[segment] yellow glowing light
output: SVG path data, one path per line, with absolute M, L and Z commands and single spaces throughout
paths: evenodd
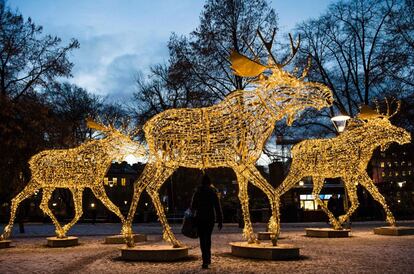
M 268 197 L 273 213 L 269 225 L 269 230 L 273 232 L 276 228 L 276 217 L 274 207 L 274 189 L 254 166 L 260 156 L 264 145 L 274 130 L 275 122 L 287 117 L 288 124 L 292 123 L 296 114 L 308 107 L 319 109 L 330 106 L 333 102 L 332 92 L 323 84 L 303 81 L 304 73 L 301 78 L 297 78 L 282 69 L 281 65 L 277 64 L 274 59 L 274 65 L 270 66 L 271 75 L 267 77 L 262 74 L 258 75 L 254 90 L 247 91 L 237 90 L 229 94 L 224 100 L 213 106 L 201 108 L 170 109 L 158 114 L 148 121 L 143 127 L 149 151 L 148 161 L 143 172 L 134 185 L 134 192 L 126 224 L 123 228 L 128 246 L 133 246 L 131 226 L 141 193 L 146 190 L 151 198 L 163 228 L 163 239 L 170 242 L 177 247 L 181 245 L 171 230 L 164 211 L 164 207 L 159 198 L 159 189 L 166 180 L 179 166 L 202 169 L 221 167 L 231 167 L 236 174 L 239 187 L 239 192 L 238 196 L 241 202 L 245 226 L 243 232 L 244 237 L 250 242 L 255 242 L 256 238 L 252 228 L 249 211 L 247 186 L 249 182 L 263 191 Z M 259 66 L 250 70 L 245 67 L 242 62 L 233 63 L 233 68 L 240 74 L 244 72 L 252 76 L 254 70 L 258 73 L 263 71 Z M 237 70 L 240 64 L 244 67 Z
M 91 208 L 95 208 L 95 203 L 92 203 L 90 204 Z
M 20 203 L 25 199 L 29 197 L 36 191 L 43 189 L 42 199 L 40 207 L 52 220 L 56 228 L 56 234 L 58 238 L 65 238 L 68 230 L 78 221 L 82 214 L 82 195 L 84 188 L 90 188 L 94 194 L 105 206 L 119 217 L 123 223 L 124 218 L 119 209 L 110 201 L 105 192 L 104 186 L 105 176 L 113 160 L 118 161 L 122 161 L 128 154 L 133 154 L 139 157 L 145 155 L 145 148 L 139 144 L 131 140 L 129 136 L 123 134 L 111 126 L 105 126 L 92 121 L 88 120 L 87 125 L 91 128 L 98 130 L 104 133 L 107 137 L 102 139 L 89 141 L 75 148 L 67 149 L 45 150 L 33 156 L 29 162 L 32 177 L 28 184 L 16 197 L 12 199 L 10 222 L 5 226 L 3 234 L 0 236 L 0 240 L 6 239 L 10 236 L 14 222 L 16 211 Z M 48 203 L 55 188 L 67 188 L 72 192 L 75 208 L 75 216 L 72 221 L 62 227 L 50 209 Z M 58 205 L 53 202 L 53 206 Z M 91 204 L 92 208 L 96 204 Z
M 334 229 L 341 229 L 343 223 L 349 219 L 349 218 L 359 205 L 356 186 L 359 184 L 365 188 L 372 195 L 375 200 L 381 204 L 386 214 L 386 221 L 393 226 L 395 225 L 395 220 L 384 199 L 372 180 L 368 175 L 366 169 L 374 151 L 377 147 L 381 147 L 383 151 L 393 142 L 404 144 L 411 142 L 411 136 L 407 131 L 391 124 L 389 118 L 397 112 L 399 108 L 399 103 L 396 111 L 392 114 L 389 113 L 389 106 L 387 101 L 387 114 L 383 115 L 367 108 L 366 106 L 361 109 L 358 119 L 351 120 L 347 128 L 342 134 L 337 137 L 329 139 L 323 139 L 305 140 L 292 147 L 292 162 L 288 176 L 276 190 L 275 199 L 277 203 L 277 231 L 279 234 L 279 209 L 280 197 L 295 185 L 295 183 L 305 177 L 313 177 L 313 194 L 315 201 L 328 216 L 331 223 Z M 337 219 L 329 210 L 326 205 L 319 197 L 325 178 L 336 178 L 341 177 L 348 194 L 351 205 L 348 211 Z

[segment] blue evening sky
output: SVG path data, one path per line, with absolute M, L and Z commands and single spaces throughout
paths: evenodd
M 8 0 L 8 5 L 13 9 L 17 9 L 26 17 L 31 17 L 35 23 L 44 27 L 44 33 L 57 35 L 67 42 L 72 37 L 78 39 L 80 43 L 80 48 L 74 51 L 70 59 L 74 62 L 73 77 L 70 81 L 96 94 L 107 95 L 113 99 L 127 99 L 134 90 L 134 80 L 138 71 L 146 74 L 150 65 L 166 61 L 168 57 L 168 52 L 166 46 L 169 36 L 173 32 L 186 35 L 198 26 L 200 13 L 204 4 L 202 0 L 155 0 L 151 1 L 137 0 L 26 0 Z M 278 14 L 280 32 L 287 32 L 297 24 L 304 20 L 320 15 L 332 1 L 328 0 L 274 0 L 270 3 Z

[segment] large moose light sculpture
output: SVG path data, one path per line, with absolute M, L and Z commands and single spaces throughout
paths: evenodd
M 122 161 L 127 156 L 131 154 L 136 157 L 140 157 L 146 154 L 145 148 L 111 126 L 106 126 L 88 119 L 87 123 L 88 127 L 103 132 L 106 136 L 106 138 L 86 142 L 77 147 L 70 149 L 65 149 L 45 150 L 33 156 L 29 161 L 31 173 L 31 179 L 27 185 L 16 197 L 12 199 L 10 222 L 5 226 L 3 234 L 0 236 L 0 240 L 4 240 L 10 237 L 15 218 L 16 210 L 21 202 L 32 195 L 37 191 L 41 189 L 43 190 L 42 198 L 40 207 L 52 220 L 56 228 L 56 234 L 57 238 L 65 238 L 68 231 L 79 219 L 82 214 L 82 193 L 85 188 L 90 188 L 94 194 L 107 208 L 118 216 L 124 224 L 124 218 L 118 207 L 113 204 L 107 196 L 104 188 L 103 179 L 113 160 Z M 49 207 L 48 203 L 55 188 L 67 188 L 72 192 L 75 210 L 75 216 L 71 221 L 62 227 Z
M 159 189 L 166 180 L 179 166 L 202 169 L 221 167 L 231 167 L 236 174 L 239 187 L 239 198 L 241 203 L 245 226 L 243 232 L 244 237 L 250 242 L 256 241 L 249 215 L 247 186 L 249 182 L 263 191 L 268 197 L 273 213 L 269 225 L 269 230 L 274 232 L 276 219 L 274 204 L 274 189 L 262 176 L 254 165 L 260 156 L 265 143 L 274 130 L 275 122 L 287 117 L 288 123 L 291 124 L 296 114 L 309 107 L 319 109 L 330 106 L 333 102 L 333 97 L 330 89 L 323 84 L 303 81 L 308 69 L 304 69 L 303 77 L 297 78 L 282 69 L 285 64 L 277 63 L 271 52 L 271 46 L 273 42 L 274 31 L 270 42 L 265 42 L 259 31 L 259 35 L 269 52 L 272 65 L 265 66 L 235 52 L 231 55 L 231 59 L 235 73 L 241 76 L 258 76 L 255 89 L 249 91 L 237 90 L 232 92 L 222 101 L 215 105 L 209 107 L 189 109 L 188 108 L 167 110 L 155 116 L 146 123 L 143 128 L 149 151 L 149 160 L 142 174 L 134 186 L 134 193 L 129 213 L 123 230 L 128 246 L 133 246 L 131 226 L 141 193 L 146 190 L 152 199 L 164 232 L 162 237 L 176 247 L 181 245 L 172 232 L 166 218 L 163 206 L 159 198 Z M 295 47 L 291 38 L 292 56 L 298 51 L 299 43 Z M 271 73 L 267 78 L 263 73 L 266 69 L 270 69 Z
M 379 114 L 379 108 L 375 111 L 366 106 L 361 107 L 361 112 L 356 119 L 351 120 L 345 131 L 337 137 L 329 139 L 321 139 L 305 140 L 292 147 L 292 162 L 288 176 L 277 188 L 275 193 L 278 227 L 276 232 L 279 233 L 279 211 L 280 197 L 304 177 L 313 177 L 313 195 L 316 202 L 328 216 L 331 224 L 335 230 L 341 229 L 342 224 L 349 218 L 359 205 L 356 187 L 360 183 L 383 208 L 386 214 L 386 220 L 391 226 L 395 226 L 395 220 L 384 199 L 372 180 L 368 175 L 366 169 L 374 150 L 379 146 L 383 151 L 392 143 L 405 144 L 411 141 L 410 133 L 402 128 L 392 125 L 389 120 L 398 110 L 400 105 L 398 101 L 397 109 L 392 115 L 390 112 L 390 106 L 387 100 L 387 114 Z M 336 219 L 319 197 L 325 178 L 336 178 L 341 177 L 348 193 L 351 204 L 348 212 Z

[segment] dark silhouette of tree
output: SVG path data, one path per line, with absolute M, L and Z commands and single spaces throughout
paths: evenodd
M 12 11 L 6 6 L 5 1 L 0 1 L 0 144 L 0 167 L 2 174 L 0 181 L 0 197 L 2 201 L 8 200 L 18 190 L 27 183 L 30 176 L 27 166 L 27 162 L 31 156 L 40 150 L 51 146 L 51 133 L 55 119 L 47 103 L 45 96 L 36 91 L 50 87 L 56 82 L 58 78 L 70 76 L 72 64 L 67 57 L 68 53 L 79 46 L 78 41 L 72 40 L 67 46 L 61 46 L 60 38 L 42 34 L 42 27 L 35 25 L 30 18 L 26 20 L 18 12 Z
M 52 83 L 59 77 L 65 77 L 70 76 L 70 72 L 73 65 L 67 58 L 67 54 L 72 50 L 79 47 L 78 41 L 74 39 L 67 45 L 62 47 L 60 38 L 49 35 L 42 35 L 42 27 L 34 24 L 30 18 L 25 21 L 22 15 L 12 11 L 6 6 L 4 1 L 0 1 L 0 90 L 2 97 L 7 96 L 14 101 L 18 100 L 21 96 L 31 91 L 40 86 L 44 87 Z
M 88 118 L 96 119 L 101 113 L 103 111 L 104 105 L 103 99 L 86 91 L 86 90 L 73 84 L 67 83 L 56 83 L 53 87 L 45 92 L 45 96 L 47 97 L 47 102 L 56 121 L 51 125 L 56 127 L 51 134 L 55 134 L 55 136 L 49 136 L 50 139 L 54 139 L 53 146 L 72 147 L 78 145 L 83 142 L 88 138 L 90 138 L 91 130 L 87 128 L 85 121 Z
M 326 83 L 332 90 L 336 100 L 335 107 L 344 113 L 348 113 L 352 116 L 356 115 L 361 104 L 370 104 L 374 98 L 382 98 L 386 95 L 401 98 L 404 92 L 403 79 L 408 80 L 405 76 L 408 67 L 413 65 L 408 63 L 412 58 L 396 32 L 392 32 L 392 15 L 396 12 L 397 2 L 402 3 L 402 1 L 392 0 L 351 0 L 349 1 L 340 1 L 331 5 L 325 14 L 318 18 L 304 22 L 297 27 L 297 32 L 301 34 L 302 40 L 301 48 L 302 60 L 310 55 L 312 59 L 313 65 L 309 74 L 312 79 Z

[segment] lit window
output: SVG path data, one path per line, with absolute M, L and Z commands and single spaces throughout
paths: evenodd
M 385 163 L 383 162 L 381 162 L 380 166 L 383 167 L 385 167 Z
M 126 185 L 126 178 L 121 178 L 121 185 L 124 186 Z
M 109 184 L 108 177 L 104 177 L 104 185 L 108 185 Z
M 397 170 L 395 173 L 395 176 L 399 176 L 399 172 Z
M 382 172 L 381 175 L 383 177 L 387 176 L 386 175 L 385 172 Z
M 402 171 L 402 176 L 406 176 L 406 171 L 404 171 L 406 170 Z
M 408 166 L 411 166 L 412 164 L 410 160 L 408 163 Z
M 392 166 L 391 162 L 388 162 L 388 167 L 391 167 Z

